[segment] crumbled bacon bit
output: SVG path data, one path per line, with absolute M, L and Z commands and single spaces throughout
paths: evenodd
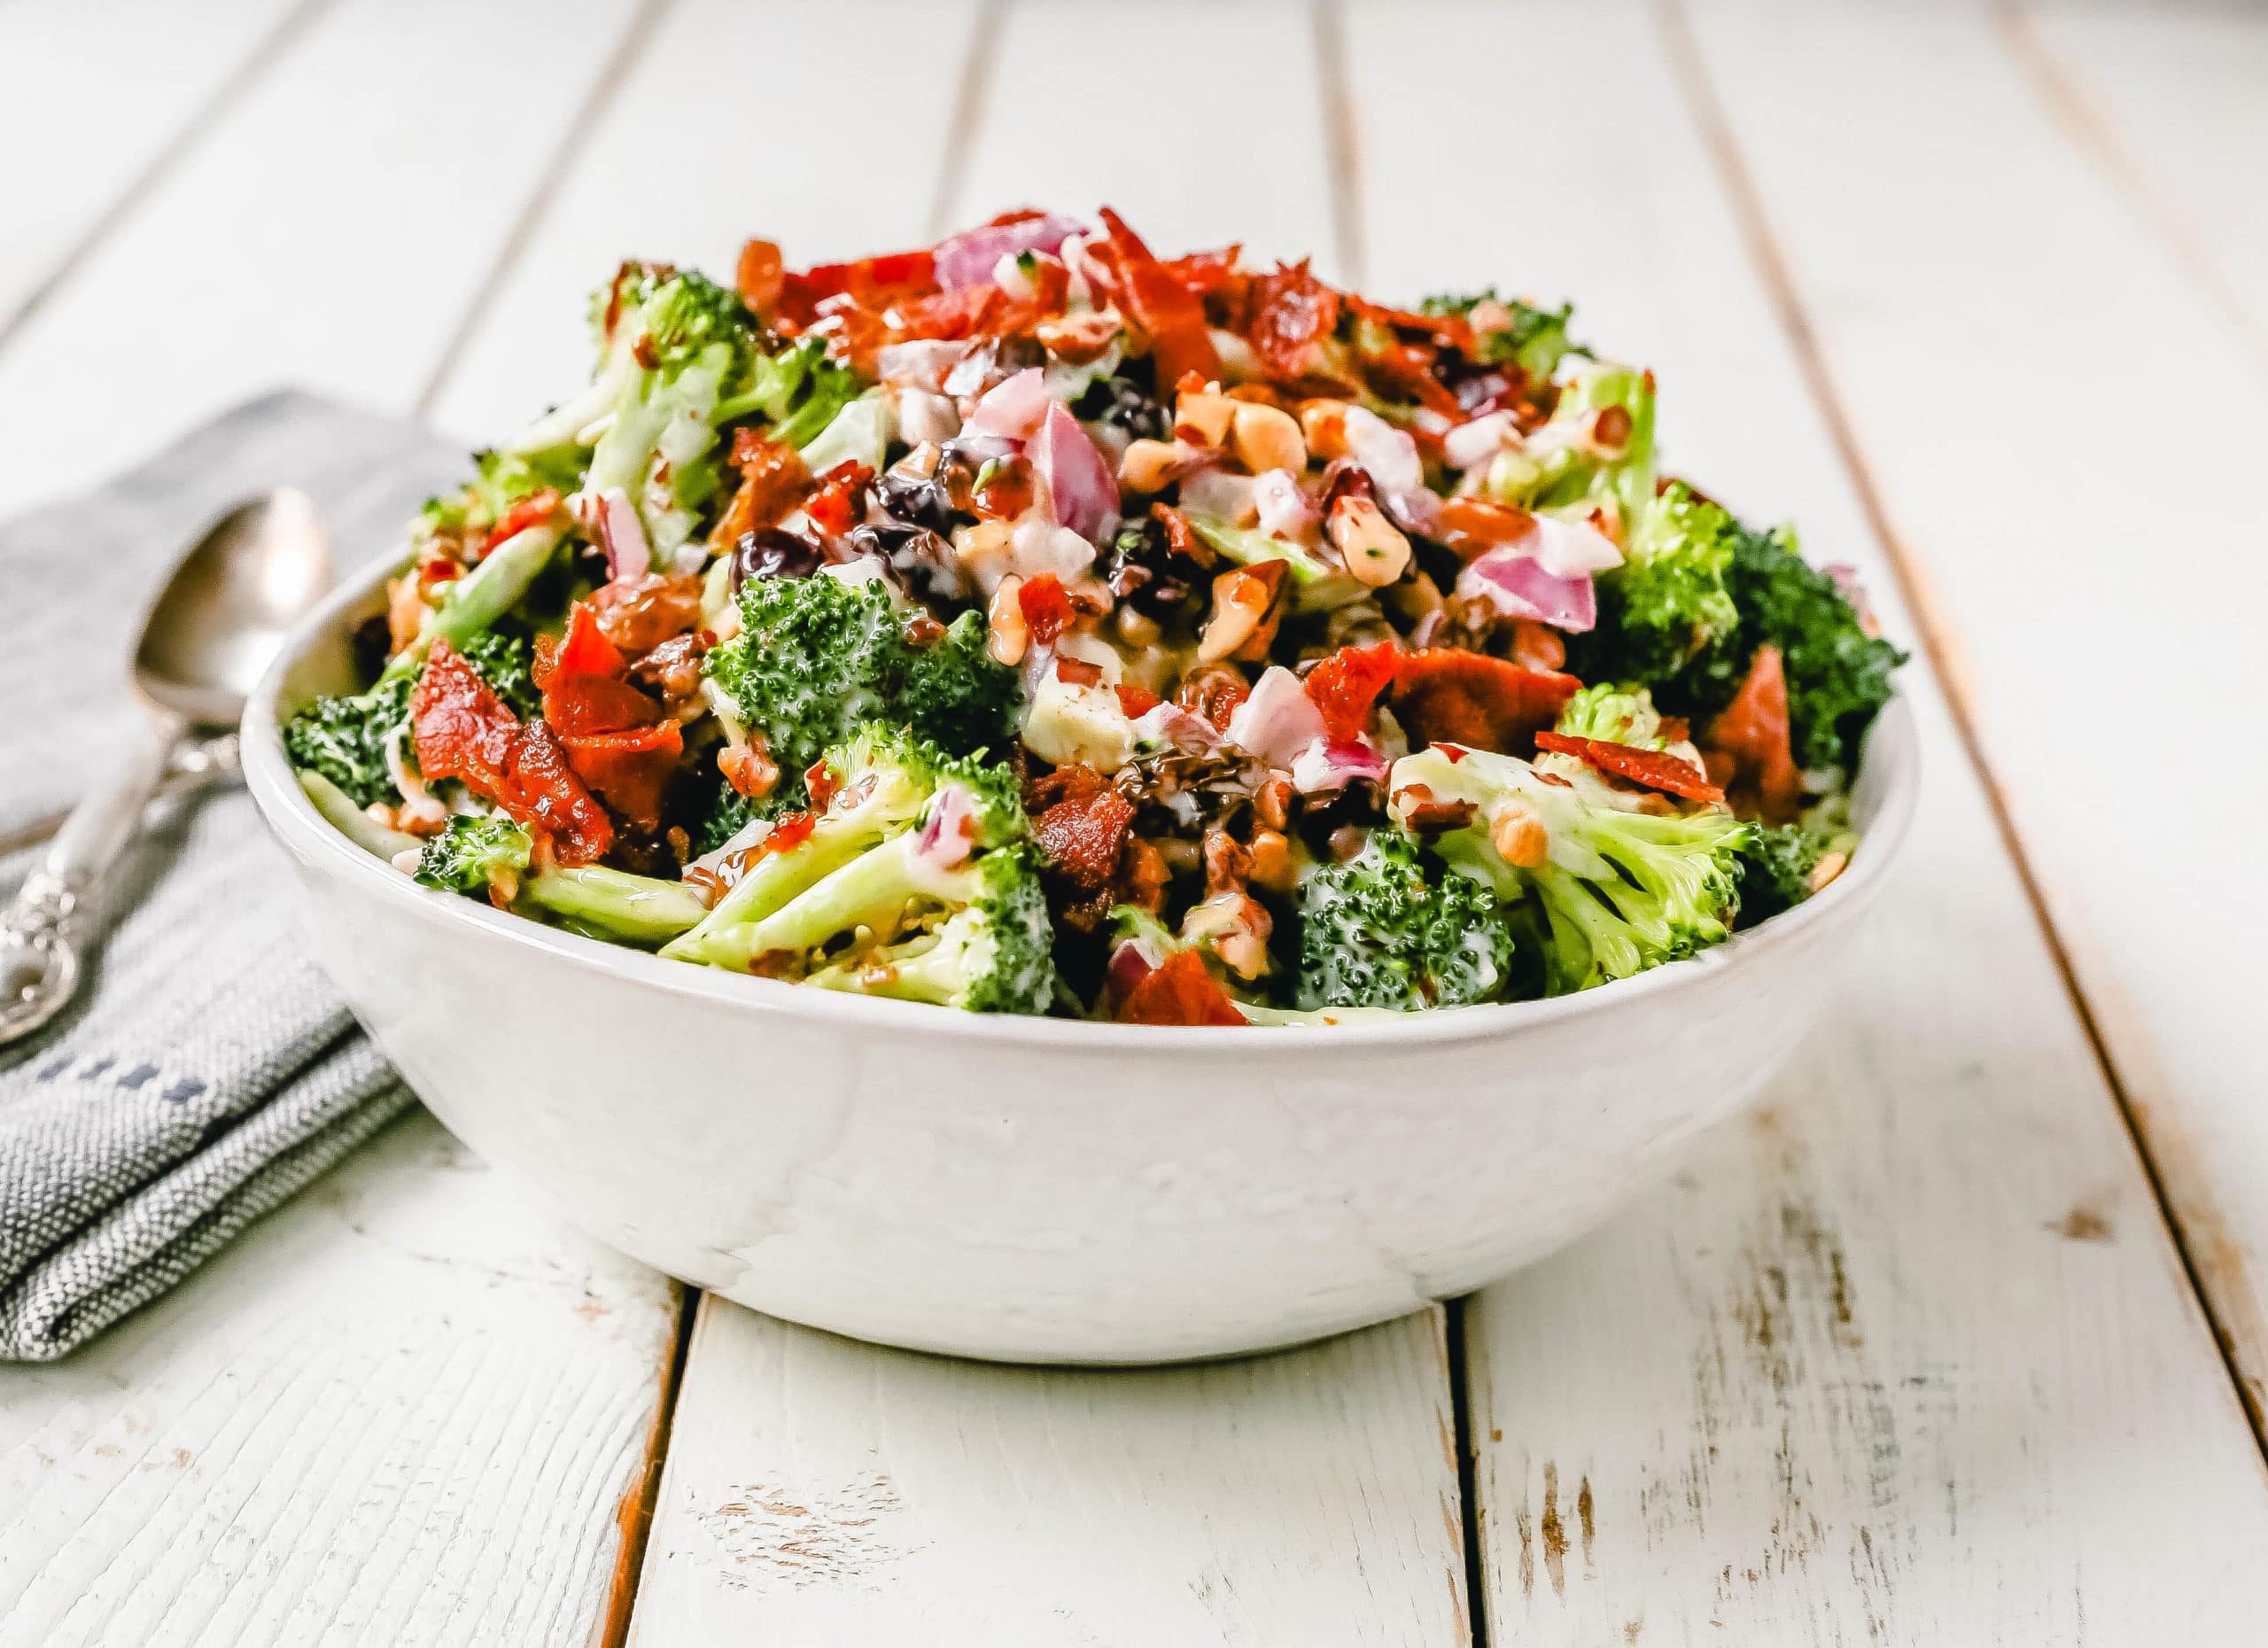
M 1039 812 L 1033 823 L 1034 836 L 1044 854 L 1047 876 L 1065 921 L 1084 930 L 1094 930 L 1108 913 L 1135 813 L 1134 805 L 1089 768 L 1062 768 L 1050 777 L 1061 781 L 1052 788 L 1061 797 Z
M 1728 758 L 1730 772 L 1726 786 L 1736 810 L 1776 823 L 1791 820 L 1801 806 L 1802 776 L 1792 757 L 1783 667 L 1779 649 L 1768 645 L 1759 647 L 1739 690 L 1707 729 L 1704 739 L 1713 756 Z M 1715 758 L 1709 762 L 1713 774 L 1718 768 Z
M 730 744 L 719 751 L 716 759 L 719 772 L 736 794 L 747 799 L 758 800 L 769 796 L 776 787 L 781 771 L 766 752 L 752 744 Z
M 1574 756 L 1601 771 L 1687 800 L 1713 804 L 1724 801 L 1724 790 L 1710 782 L 1705 772 L 1666 752 L 1562 734 L 1546 728 L 1534 735 L 1538 749 Z
M 842 780 L 825 760 L 814 761 L 807 769 L 804 775 L 806 789 L 815 809 L 824 811 L 842 789 Z
M 1106 261 L 1118 289 L 1119 307 L 1149 339 L 1159 383 L 1177 382 L 1186 373 L 1195 372 L 1203 381 L 1217 381 L 1222 376 L 1221 361 L 1207 330 L 1204 309 L 1200 297 L 1160 262 L 1114 209 L 1105 206 L 1099 213 L 1109 239 L 1094 250 L 1099 260 Z
M 1528 670 L 1506 661 L 1458 649 L 1425 649 L 1404 655 L 1391 696 L 1396 717 L 1415 742 L 1452 742 L 1515 755 L 1531 752 L 1535 733 L 1555 725 L 1562 708 L 1581 683 L 1572 675 Z
M 589 789 L 615 811 L 638 828 L 649 831 L 658 828 L 663 799 L 683 750 L 681 734 L 673 721 L 657 725 L 562 737 L 569 765 Z
M 1023 582 L 1016 595 L 1030 641 L 1040 646 L 1052 645 L 1074 617 L 1074 607 L 1060 579 L 1052 572 L 1043 572 Z
M 1136 684 L 1122 683 L 1115 686 L 1114 690 L 1120 702 L 1122 711 L 1130 719 L 1138 719 L 1161 702 L 1156 695 Z
M 741 472 L 740 483 L 710 533 L 708 542 L 712 550 L 731 548 L 752 532 L 775 525 L 796 507 L 810 488 L 813 480 L 796 449 L 784 442 L 772 439 L 755 429 L 744 426 L 734 431 L 730 462 Z
M 797 811 L 782 816 L 756 849 L 762 853 L 784 852 L 809 839 L 815 828 L 816 816 L 810 811 Z
M 560 509 L 561 501 L 557 489 L 546 487 L 530 495 L 510 508 L 490 529 L 487 542 L 492 546 L 499 544 L 524 531 L 544 523 Z
M 1086 660 L 1065 655 L 1059 655 L 1054 661 L 1054 672 L 1057 679 L 1073 687 L 1084 688 L 1100 684 L 1104 674 L 1099 665 Z
M 1320 661 L 1304 678 L 1305 691 L 1323 719 L 1327 735 L 1335 740 L 1350 741 L 1362 737 L 1369 729 L 1378 698 L 1396 679 L 1402 656 L 1399 643 L 1388 641 L 1367 647 L 1344 647 Z
M 649 572 L 634 580 L 609 582 L 588 599 L 601 632 L 625 655 L 640 656 L 678 636 L 694 631 L 701 625 L 703 583 L 698 576 L 672 576 Z
M 1250 687 L 1242 673 L 1231 665 L 1224 664 L 1194 668 L 1184 676 L 1175 696 L 1179 706 L 1203 719 L 1217 730 L 1224 731 L 1237 707 L 1250 696 Z
M 1306 259 L 1260 277 L 1254 284 L 1254 310 L 1247 328 L 1248 341 L 1268 368 L 1280 378 L 1295 383 L 1309 376 L 1320 364 L 1319 344 L 1332 335 L 1340 312 L 1340 294 L 1313 276 Z
M 1117 1013 L 1119 1022 L 1159 1025 L 1244 1025 L 1245 1020 L 1223 988 L 1211 976 L 1197 951 L 1184 949 L 1151 971 L 1129 991 Z
M 846 460 L 822 474 L 817 492 L 804 501 L 804 514 L 829 538 L 843 537 L 865 518 L 865 494 L 875 479 L 874 469 L 854 460 Z

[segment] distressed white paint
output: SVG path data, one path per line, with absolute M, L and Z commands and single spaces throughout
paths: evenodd
M 761 1643 L 767 1648 L 826 1648 L 913 1641 L 937 1648 L 1195 1648 L 1199 1644 L 1455 1645 L 1467 1641 L 1451 1419 L 1440 1315 L 1429 1312 L 1295 1353 L 1174 1370 L 1097 1373 L 998 1367 L 881 1350 L 762 1318 L 711 1298 L 696 1325 L 633 1629 L 637 1648 Z
M 384 408 L 408 411 L 629 16 L 628 0 L 597 0 L 566 10 L 536 0 L 462 8 L 441 0 L 341 0 L 300 30 L 0 354 L 0 511 L 90 483 L 211 412 L 284 381 Z
M 2191 796 L 2229 821 L 2268 816 L 2268 766 L 2246 758 L 2262 741 L 2180 712 L 2180 705 L 2255 702 L 2260 684 L 2257 614 L 2268 608 L 2268 493 L 2253 482 L 2268 435 L 2268 383 L 2229 316 L 2203 299 L 2180 254 L 2140 224 L 2116 187 L 2071 144 L 2002 35 L 1984 17 L 1866 11 L 1836 22 L 1712 4 L 1697 14 L 1698 33 L 1876 488 L 1941 625 L 1957 638 L 1960 682 L 2016 826 L 2256 1405 L 2268 1372 L 2267 1044 L 2239 1030 L 2258 1018 L 2258 937 L 2268 925 L 2268 882 L 2185 832 L 2172 797 Z M 1922 84 L 1960 120 L 1916 121 L 1912 88 Z M 2109 341 L 2145 322 L 2147 342 L 2128 361 Z
M 0 1367 L 0 1644 L 7 1648 L 304 1648 L 320 1643 L 582 1645 L 596 1639 L 615 1567 L 618 1505 L 641 1475 L 676 1318 L 668 1286 L 654 1273 L 574 1237 L 421 1116 L 390 1129 L 363 1154 L 271 1217 L 170 1297 L 59 1364 Z
M 1480 1297 L 1471 1316 L 1472 1403 L 1492 1637 L 1517 1643 L 2255 1641 L 2268 1626 L 2268 1598 L 2237 1581 L 2268 1529 L 2268 1492 L 2249 1431 L 1939 697 L 1920 665 L 1909 670 L 1930 765 L 1915 850 L 1820 1027 L 1771 1100 L 1641 1211 Z M 1363 14 L 1354 42 L 1378 284 L 1406 295 L 1450 275 L 1577 296 L 1580 335 L 1658 368 L 1670 462 L 1756 517 L 1796 517 L 1815 556 L 1860 564 L 1894 633 L 1913 632 L 1754 270 L 1648 9 L 1564 6 Z M 1607 120 L 1581 76 L 1533 87 L 1517 131 L 1475 107 L 1408 126 L 1382 113 L 1423 93 L 1442 37 L 1491 60 L 1612 61 L 1623 92 Z M 1472 175 L 1549 179 L 1551 206 L 1499 226 L 1480 214 L 1443 214 L 1410 182 L 1442 146 L 1462 153 Z M 1821 77 L 1783 57 L 1734 94 L 1753 105 Z M 1915 371 L 1975 388 L 1958 351 L 1909 335 Z M 1843 115 L 1836 81 L 1821 81 L 1814 146 Z M 1741 43 L 1744 61 L 1768 51 L 1761 26 Z M 1806 213 L 1840 221 L 1824 190 Z M 1856 191 L 1839 217 L 1882 207 Z

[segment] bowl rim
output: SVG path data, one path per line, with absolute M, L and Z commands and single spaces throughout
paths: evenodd
M 821 990 L 678 961 L 554 928 L 418 883 L 355 844 L 321 815 L 300 787 L 283 749 L 280 704 L 290 676 L 409 562 L 405 555 L 379 556 L 366 571 L 350 576 L 288 634 L 250 696 L 240 727 L 241 760 L 248 788 L 268 828 L 300 860 L 428 921 L 441 934 L 453 926 L 484 933 L 566 963 L 609 971 L 631 983 L 765 1016 L 786 1014 L 843 1026 L 905 1032 L 928 1028 L 949 1039 L 1076 1051 L 1202 1055 L 1281 1053 L 1280 1040 L 1245 1033 L 1254 1028 L 1310 1031 L 1334 1048 L 1377 1049 L 1495 1041 L 1565 1021 L 1638 1008 L 1642 1002 L 1682 993 L 1767 950 L 1795 942 L 1813 928 L 1860 914 L 1901 858 L 1919 797 L 1919 749 L 1909 695 L 1897 688 L 1868 731 L 1860 771 L 1871 773 L 1886 762 L 1878 806 L 1848 867 L 1814 898 L 1695 956 L 1599 987 L 1560 997 L 1414 1013 L 1401 1020 L 1309 1026 L 1159 1026 L 941 1010 L 930 1005 Z

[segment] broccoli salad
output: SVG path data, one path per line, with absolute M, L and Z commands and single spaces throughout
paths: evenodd
M 424 885 L 662 957 L 833 990 L 967 1009 L 1175 1024 L 1297 1024 L 1560 995 L 1687 957 L 1817 893 L 1858 850 L 1846 801 L 1860 742 L 1899 665 L 1846 571 L 1810 566 L 1786 529 L 1754 530 L 1656 462 L 1654 377 L 1574 342 L 1569 312 L 1480 292 L 1397 309 L 1324 284 L 1303 263 L 1257 268 L 1233 246 L 1163 260 L 1107 207 L 1095 222 L 1019 211 L 922 250 L 790 271 L 767 241 L 744 247 L 733 287 L 663 264 L 625 263 L 592 299 L 592 378 L 423 509 L 408 563 L 357 638 L 367 687 L 302 709 L 284 739 L 307 794 L 343 833 Z

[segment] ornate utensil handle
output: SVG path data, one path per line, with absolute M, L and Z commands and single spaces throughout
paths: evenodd
M 31 873 L 0 920 L 0 1046 L 25 1038 L 51 1020 L 67 1003 L 80 979 L 82 953 L 92 933 L 103 879 L 138 827 L 143 812 L 172 766 L 182 729 L 169 724 L 82 799 L 59 828 L 39 867 Z

